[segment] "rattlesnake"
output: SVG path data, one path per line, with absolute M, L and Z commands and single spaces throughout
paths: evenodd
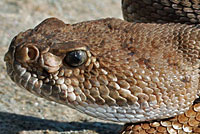
M 144 133 L 200 133 L 200 104 L 198 99 L 199 95 L 199 72 L 200 30 L 198 23 L 200 19 L 199 6 L 200 1 L 196 0 L 122 0 L 122 4 L 123 14 L 126 21 L 114 18 L 110 18 L 88 21 L 75 24 L 66 24 L 60 20 L 55 18 L 50 18 L 45 20 L 34 28 L 18 34 L 12 41 L 4 59 L 6 63 L 8 74 L 13 81 L 21 87 L 38 96 L 63 104 L 97 118 L 119 122 L 127 123 L 121 133 L 125 134 Z M 128 21 L 136 21 L 134 23 L 126 22 Z

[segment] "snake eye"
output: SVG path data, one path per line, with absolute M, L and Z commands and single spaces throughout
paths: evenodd
M 75 50 L 77 51 L 72 51 L 67 53 L 65 58 L 64 59 L 65 63 L 69 65 L 69 66 L 76 67 L 81 65 L 86 62 L 87 58 L 87 55 L 85 51 L 81 50 Z

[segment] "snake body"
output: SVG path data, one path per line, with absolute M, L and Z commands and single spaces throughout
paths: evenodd
M 36 95 L 71 107 L 94 117 L 112 121 L 128 123 L 124 129 L 121 133 L 127 134 L 142 133 L 200 133 L 199 127 L 200 121 L 200 106 L 197 100 L 199 92 L 199 74 L 200 30 L 198 24 L 199 20 L 198 15 L 199 2 L 194 0 L 144 0 L 140 1 L 130 0 L 122 0 L 122 6 L 124 17 L 127 21 L 137 20 L 138 22 L 132 23 L 118 19 L 112 18 L 103 19 L 83 22 L 75 24 L 66 24 L 60 20 L 53 18 L 46 19 L 40 24 L 34 28 L 18 34 L 12 41 L 8 51 L 5 56 L 6 65 L 8 74 L 14 82 Z M 181 19 L 180 23 L 169 23 L 172 22 L 177 22 Z M 138 12 L 140 8 L 144 12 Z M 193 12 L 188 9 L 195 9 Z M 179 24 L 181 23 L 190 23 L 188 24 Z M 185 8 L 185 5 L 190 7 Z

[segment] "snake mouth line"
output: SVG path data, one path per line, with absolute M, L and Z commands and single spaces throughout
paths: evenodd
M 33 77 L 31 73 L 27 71 L 27 69 L 23 67 L 18 63 L 15 61 L 14 61 L 16 63 L 12 64 L 8 64 L 10 63 L 6 62 L 7 69 L 7 72 L 11 79 L 16 83 L 17 83 L 17 85 L 39 96 L 40 96 L 41 92 L 41 90 L 42 84 L 38 82 L 38 78 Z

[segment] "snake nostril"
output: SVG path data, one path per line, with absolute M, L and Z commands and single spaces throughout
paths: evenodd
M 28 47 L 28 56 L 30 59 L 31 60 L 35 60 L 38 56 L 38 49 L 33 47 Z
M 25 46 L 18 48 L 16 52 L 16 59 L 21 62 L 32 62 L 36 60 L 37 60 L 37 59 L 39 56 L 39 50 L 37 49 L 38 48 L 32 45 L 25 45 Z

